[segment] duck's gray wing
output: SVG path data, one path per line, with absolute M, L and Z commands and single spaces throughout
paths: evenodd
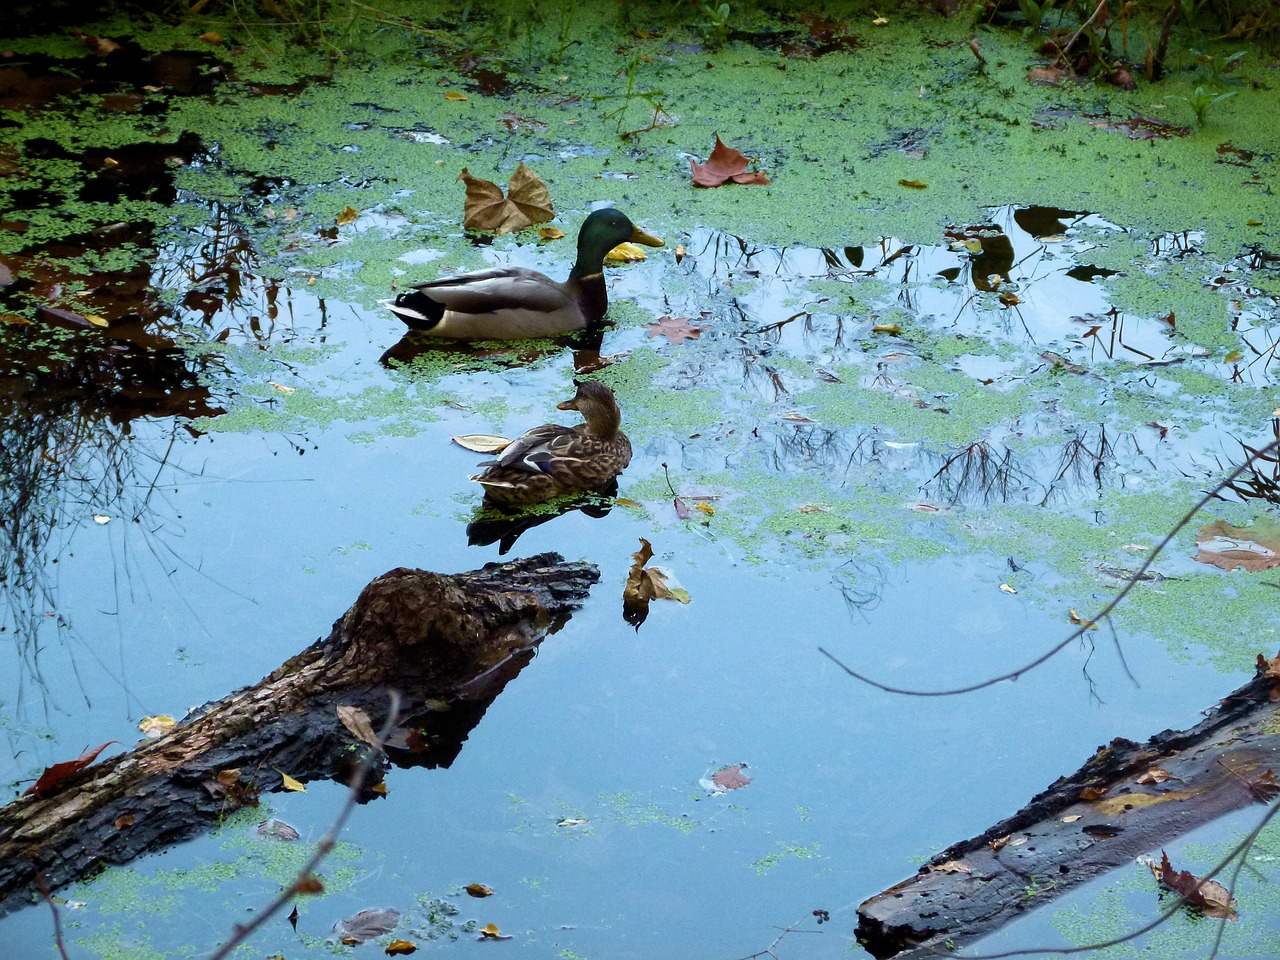
M 517 267 L 502 267 L 414 285 L 412 289 L 417 290 L 444 306 L 447 311 L 469 314 L 483 314 L 509 309 L 553 313 L 575 304 L 564 288 L 540 272 Z

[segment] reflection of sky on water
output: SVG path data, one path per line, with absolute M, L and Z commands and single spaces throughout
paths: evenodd
M 584 607 L 497 700 L 448 771 L 393 770 L 389 798 L 359 809 L 347 830 L 355 882 L 305 906 L 299 930 L 323 938 L 333 921 L 369 906 L 395 906 L 422 924 L 414 896 L 443 896 L 477 880 L 499 891 L 483 903 L 454 897 L 463 919 L 473 917 L 553 953 L 619 957 L 744 955 L 766 946 L 780 925 L 828 908 L 834 921 L 804 943 L 805 956 L 843 956 L 857 901 L 908 874 L 912 862 L 1005 816 L 1108 739 L 1185 725 L 1231 681 L 1194 663 L 1174 662 L 1152 637 L 1125 637 L 1125 655 L 1144 687 L 1131 687 L 1109 653 L 1076 648 L 1017 682 L 957 700 L 890 697 L 854 683 L 818 652 L 819 645 L 890 685 L 932 688 L 969 683 L 1029 659 L 1069 629 L 1062 603 L 999 592 L 1011 559 L 955 543 L 938 559 L 880 560 L 880 544 L 849 543 L 805 559 L 800 537 L 750 545 L 668 516 L 669 502 L 657 497 L 597 519 L 573 512 L 522 534 L 516 555 L 552 550 L 600 564 L 604 577 Z M 136 419 L 119 439 L 134 470 L 130 498 L 81 503 L 57 535 L 48 581 L 66 630 L 40 629 L 38 679 L 13 645 L 3 651 L 6 734 L 17 758 L 0 771 L 6 783 L 108 738 L 132 744 L 141 715 L 184 711 L 257 679 L 331 627 L 369 579 L 397 565 L 461 571 L 498 557 L 498 546 L 467 547 L 464 529 L 480 494 L 466 479 L 477 457 L 449 444 L 451 434 L 516 431 L 545 417 L 569 379 L 566 354 L 520 369 L 469 369 L 418 382 L 377 362 L 401 331 L 394 320 L 245 273 L 216 309 L 205 332 L 230 330 L 223 343 L 232 411 L 278 409 L 283 387 L 355 399 L 373 391 L 431 412 L 383 419 L 355 403 L 351 420 L 299 421 L 284 432 L 184 432 L 166 420 Z M 744 469 L 813 477 L 834 495 L 856 497 L 861 485 L 942 504 L 980 529 L 1005 523 L 936 475 L 952 449 L 874 433 L 878 425 L 836 426 L 783 418 L 807 410 L 805 394 L 830 380 L 801 378 L 793 361 L 905 389 L 886 356 L 915 349 L 909 340 L 867 335 L 873 314 L 980 339 L 1001 353 L 962 353 L 955 368 L 999 392 L 1032 369 L 1045 349 L 1096 368 L 1114 341 L 1083 335 L 1109 311 L 1100 285 L 1066 275 L 1088 256 L 1082 241 L 1038 242 L 1004 211 L 994 218 L 1013 242 L 1016 309 L 967 281 L 968 252 L 884 241 L 855 257 L 846 251 L 740 249 L 732 238 L 699 231 L 684 239 L 688 261 L 613 274 L 615 299 L 706 320 L 704 339 L 684 346 L 652 389 L 675 383 L 720 387 L 723 419 L 694 439 L 649 424 L 631 433 L 638 450 L 621 495 L 671 469 L 678 485 L 718 471 Z M 172 913 L 110 912 L 98 886 L 72 888 L 79 935 L 119 923 L 164 951 L 179 943 L 212 944 L 277 887 L 253 867 L 209 892 L 178 888 Z M 691 605 L 656 604 L 638 633 L 620 618 L 622 584 L 641 535 L 693 596 Z M 305 795 L 269 796 L 265 810 L 317 838 L 341 801 L 341 790 L 318 783 Z M 225 836 L 203 838 L 135 866 L 139 884 L 157 871 L 237 860 L 243 848 Z M 1040 504 L 1059 467 L 1057 450 L 1023 452 L 1009 503 Z M 1179 348 L 1154 317 L 1124 320 L 1124 346 L 1160 358 Z M 29 946 L 49 943 L 48 914 L 38 907 L 0 921 L 0 937 Z M 697 783 L 712 767 L 743 761 L 753 784 L 728 796 L 708 797 Z M 1140 485 L 1151 439 L 1113 431 L 1114 461 Z M 292 956 L 328 956 L 327 947 L 299 943 L 282 921 L 252 944 Z M 605 355 L 651 347 L 642 325 L 607 332 Z M 1019 562 L 1034 582 L 1061 577 L 1029 547 Z M 1183 442 L 1195 452 L 1224 442 L 1208 425 Z M 521 261 L 559 272 L 552 253 L 520 248 Z M 1070 504 L 1093 490 L 1089 477 L 1057 488 Z M 501 395 L 506 420 L 493 423 L 482 404 Z M 1029 409 L 1017 426 L 1030 432 L 1049 414 Z M 1156 472 L 1175 469 L 1182 455 L 1165 455 Z M 557 827 L 564 817 L 586 818 L 584 827 Z M 1091 701 L 1085 663 L 1103 702 Z M 1111 228 L 1089 218 L 1090 238 Z M 1076 605 L 1101 604 L 1106 588 Z

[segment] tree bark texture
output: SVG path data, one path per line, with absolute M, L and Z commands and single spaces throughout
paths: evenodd
M 397 762 L 448 766 L 486 707 L 530 659 L 535 644 L 564 624 L 600 576 L 591 563 L 566 563 L 556 554 L 545 554 L 451 576 L 399 567 L 373 580 L 328 634 L 255 684 L 196 710 L 167 735 L 82 770 L 53 786 L 48 796 L 23 796 L 0 808 L 0 915 L 35 899 L 38 877 L 51 889 L 200 832 L 234 808 L 255 803 L 258 793 L 281 788 L 281 770 L 299 780 L 334 778 L 344 782 L 369 748 L 338 720 L 338 707 L 362 709 L 376 731 L 387 723 L 393 689 L 400 703 L 391 753 Z M 384 775 L 387 762 L 379 757 L 363 793 Z M 446 719 L 429 737 L 421 734 L 438 716 Z M 440 713 L 440 701 L 448 701 L 451 711 Z
M 1131 864 L 1137 855 L 1156 852 L 1161 844 L 1226 813 L 1269 799 L 1264 774 L 1280 765 L 1280 727 L 1277 704 L 1269 699 L 1274 683 L 1261 674 L 1216 705 L 1200 723 L 1184 731 L 1166 730 L 1142 744 L 1119 738 L 1104 746 L 1076 772 L 1055 782 L 1020 811 L 973 838 L 957 843 L 935 856 L 914 876 L 868 899 L 859 908 L 858 940 L 877 958 L 935 956 L 964 945 L 1071 889 L 1116 867 Z M 1171 775 L 1164 783 L 1138 783 L 1137 779 L 1155 767 Z M 1153 912 L 1159 887 L 1152 878 Z

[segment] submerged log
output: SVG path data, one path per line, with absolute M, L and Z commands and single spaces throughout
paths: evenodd
M 199 709 L 168 734 L 78 772 L 52 787 L 48 796 L 21 797 L 0 808 L 0 915 L 34 900 L 39 878 L 51 889 L 200 832 L 237 807 L 255 804 L 259 793 L 282 787 L 281 771 L 300 781 L 331 778 L 344 782 L 370 748 L 338 716 L 362 710 L 374 731 L 386 725 L 393 689 L 401 705 L 388 749 L 396 763 L 447 767 L 494 698 L 530 659 L 536 643 L 565 623 L 600 576 L 593 564 L 565 562 L 553 553 L 448 576 L 400 567 L 373 580 L 328 634 L 257 683 Z M 364 800 L 386 772 L 387 762 L 380 756 L 364 786 Z
M 1266 677 L 1261 664 L 1258 677 L 1231 693 L 1198 724 L 1184 731 L 1165 730 L 1144 744 L 1118 738 L 1102 748 L 1076 772 L 1053 783 L 1023 809 L 975 837 L 955 844 L 935 856 L 914 876 L 868 899 L 858 909 L 857 939 L 876 958 L 937 956 L 959 947 L 1048 902 L 1073 887 L 1120 866 L 1217 817 L 1275 795 L 1274 769 L 1280 749 L 1279 704 L 1269 700 L 1275 679 Z

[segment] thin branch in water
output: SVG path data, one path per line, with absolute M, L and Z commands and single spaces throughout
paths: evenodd
M 966 954 L 961 956 L 953 951 L 944 949 L 930 949 L 931 953 L 961 960 L 1002 960 L 1006 958 L 1047 954 L 1063 956 L 1099 951 L 1130 942 L 1158 927 L 1183 909 L 1205 884 L 1223 871 L 1238 858 L 1242 864 L 1262 831 L 1280 811 L 1280 804 L 1273 803 L 1257 825 L 1211 870 L 1202 876 L 1197 884 L 1184 895 L 1180 895 L 1172 905 L 1150 922 L 1126 934 L 1106 941 L 1075 947 L 1037 947 L 987 954 Z M 1240 871 L 1239 864 L 1232 877 L 1228 892 L 1231 896 Z M 1210 955 L 1210 960 L 1216 955 L 1221 937 L 1221 927 Z M 1226 920 L 1222 919 L 1220 924 L 1225 925 Z
M 42 874 L 38 874 L 36 878 L 38 888 L 43 898 L 49 905 L 53 918 L 55 937 L 55 943 L 62 960 L 70 960 L 65 944 L 58 905 L 53 899 Z
M 1037 657 L 1021 666 L 994 677 L 963 686 L 938 690 L 927 690 L 899 687 L 883 683 L 852 669 L 823 646 L 817 649 L 851 677 L 883 692 L 922 697 L 955 696 L 984 689 L 1006 681 L 1016 680 L 1054 657 L 1074 641 L 1084 637 L 1096 622 L 1108 617 L 1135 587 L 1158 557 L 1190 521 L 1211 501 L 1218 498 L 1218 494 L 1250 468 L 1255 459 L 1273 454 L 1280 449 L 1280 441 L 1274 441 L 1253 454 L 1212 490 L 1207 493 L 1185 514 L 1156 546 L 1120 591 L 1095 615 L 1062 640 Z
M 350 779 L 347 800 L 322 838 L 317 842 L 315 851 L 299 870 L 294 880 L 272 901 L 246 924 L 237 926 L 232 937 L 210 956 L 209 960 L 224 960 L 242 943 L 299 894 L 317 892 L 314 871 L 333 849 L 342 830 L 357 804 L 364 782 L 377 759 L 383 755 L 382 749 L 369 748 Z M 387 721 L 378 733 L 379 742 L 384 741 L 397 726 L 400 710 L 400 696 L 396 691 L 389 691 L 390 700 Z

